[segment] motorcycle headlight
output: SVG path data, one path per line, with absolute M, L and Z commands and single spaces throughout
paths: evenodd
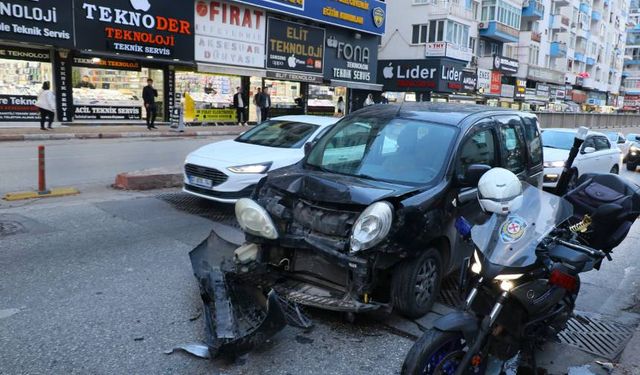
M 549 168 L 563 168 L 565 165 L 565 161 L 551 161 L 549 162 L 544 162 L 543 166 Z
M 351 252 L 356 252 L 371 248 L 380 242 L 386 237 L 390 230 L 393 217 L 393 210 L 391 204 L 387 202 L 376 202 L 365 209 L 355 222 L 350 241 Z
M 244 174 L 261 174 L 267 172 L 271 166 L 273 162 L 268 162 L 266 163 L 260 163 L 247 165 L 228 167 L 227 169 L 233 173 Z
M 266 210 L 253 200 L 246 198 L 242 198 L 237 201 L 235 207 L 235 212 L 237 220 L 243 230 L 251 234 L 269 239 L 278 239 L 278 232 L 272 220 Z

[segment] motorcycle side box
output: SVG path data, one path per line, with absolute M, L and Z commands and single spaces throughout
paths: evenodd
M 189 253 L 195 276 L 199 283 L 204 312 L 208 346 L 212 357 L 218 356 L 233 357 L 246 353 L 258 346 L 284 328 L 286 324 L 286 319 L 277 295 L 273 290 L 266 295 L 263 290 L 256 286 L 243 281 L 235 272 L 235 265 L 233 261 L 234 250 L 244 241 L 244 235 L 236 229 L 222 224 L 216 224 L 208 238 Z

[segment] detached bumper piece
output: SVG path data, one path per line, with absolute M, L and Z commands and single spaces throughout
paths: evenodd
M 288 323 L 296 327 L 309 328 L 312 324 L 302 313 L 296 304 L 285 300 L 272 290 L 265 295 L 265 290 L 258 285 L 246 281 L 236 273 L 235 265 L 222 260 L 231 256 L 236 245 L 222 238 L 213 231 L 210 237 L 189 253 L 194 273 L 199 283 L 201 297 L 203 301 L 205 323 L 207 334 L 206 344 L 209 348 L 211 358 L 220 357 L 234 358 L 248 352 L 262 344 L 285 327 Z

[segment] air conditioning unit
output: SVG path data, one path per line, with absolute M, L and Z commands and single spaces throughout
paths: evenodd
M 484 29 L 489 27 L 488 26 L 485 22 L 481 22 L 478 24 L 478 28 L 480 29 Z

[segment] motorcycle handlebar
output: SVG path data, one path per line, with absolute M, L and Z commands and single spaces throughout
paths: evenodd
M 572 249 L 575 250 L 582 252 L 594 257 L 603 258 L 607 257 L 606 253 L 600 250 L 594 249 L 587 246 L 575 244 L 575 243 L 565 241 L 560 239 L 556 239 L 556 242 L 562 245 Z

